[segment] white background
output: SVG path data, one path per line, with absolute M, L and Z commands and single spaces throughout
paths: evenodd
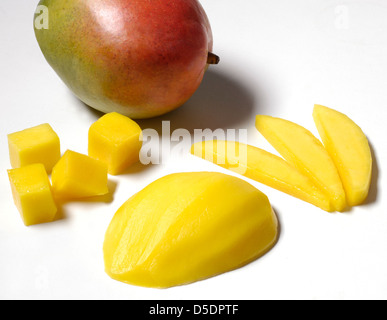
M 100 115 L 76 100 L 45 61 L 34 38 L 32 21 L 37 0 L 0 0 L 0 203 L 0 298 L 6 299 L 387 299 L 387 212 L 384 167 L 386 162 L 387 76 L 387 1 L 274 0 L 270 1 L 201 0 L 212 24 L 215 41 L 215 51 L 222 59 L 221 64 L 210 69 L 201 87 L 188 103 L 177 111 L 160 118 L 139 122 L 142 127 L 160 129 L 162 120 L 170 120 L 172 129 L 185 128 L 192 132 L 196 128 L 247 128 L 249 143 L 273 151 L 253 127 L 255 114 L 266 114 L 294 121 L 315 132 L 311 109 L 316 102 L 343 111 L 360 125 L 369 138 L 374 154 L 375 166 L 370 196 L 367 203 L 346 213 L 330 214 L 308 204 L 252 181 L 247 180 L 268 195 L 281 223 L 281 233 L 278 243 L 267 255 L 243 268 L 214 278 L 186 286 L 163 290 L 139 288 L 111 280 L 104 272 L 102 245 L 105 231 L 115 212 L 125 200 L 154 180 L 171 172 L 211 170 L 231 173 L 190 155 L 169 157 L 163 164 L 144 167 L 138 164 L 122 176 L 109 178 L 112 196 L 94 201 L 67 203 L 60 207 L 61 220 L 48 224 L 25 228 L 13 203 L 6 170 L 10 168 L 7 143 L 7 134 L 46 122 L 50 123 L 61 139 L 63 153 L 67 149 L 87 153 L 87 129 Z

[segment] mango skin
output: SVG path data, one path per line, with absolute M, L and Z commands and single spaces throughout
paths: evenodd
M 165 288 L 192 283 L 241 267 L 263 255 L 274 246 L 278 236 L 278 221 L 266 196 L 254 187 L 243 180 L 220 173 L 204 172 L 170 174 L 152 183 L 131 198 L 118 210 L 106 232 L 103 249 L 106 273 L 113 279 L 129 284 L 146 287 Z
M 208 52 L 212 51 L 213 39 L 210 24 L 205 12 L 197 0 L 176 0 L 172 1 L 158 0 L 146 1 L 138 0 L 40 0 L 39 5 L 47 6 L 49 14 L 49 29 L 35 29 L 36 38 L 47 61 L 76 96 L 86 104 L 104 113 L 117 112 L 135 119 L 155 117 L 171 111 L 184 104 L 198 88 L 203 78 L 207 65 Z

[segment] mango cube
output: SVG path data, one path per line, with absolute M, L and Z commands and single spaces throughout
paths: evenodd
M 107 165 L 101 161 L 97 160 L 85 155 L 69 150 L 68 149 L 53 169 L 51 178 L 54 194 L 57 198 L 66 199 L 77 199 L 103 195 L 107 194 L 109 192 L 107 184 L 108 180 Z
M 38 126 L 23 130 L 23 131 L 13 133 L 8 135 L 8 141 L 10 157 L 10 160 L 12 168 L 19 168 L 30 164 L 41 163 L 45 166 L 46 170 L 49 174 L 61 155 L 60 150 L 60 141 L 58 136 L 54 131 L 49 124 L 43 124 Z
M 88 154 L 92 157 L 105 162 L 108 166 L 108 172 L 112 175 L 118 175 L 135 163 L 139 161 L 139 155 L 142 145 L 141 137 L 142 135 L 142 131 L 138 124 L 129 118 L 118 113 L 114 112 L 106 114 L 102 117 L 91 126 L 89 130 L 89 141 Z
M 41 164 L 32 164 L 25 167 L 8 170 L 8 174 L 16 207 L 17 207 L 26 226 L 49 222 L 53 221 L 57 211 L 57 209 L 52 192 L 50 182 L 45 167 Z

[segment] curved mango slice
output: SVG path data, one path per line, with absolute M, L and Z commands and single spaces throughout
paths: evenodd
M 335 110 L 317 104 L 314 109 L 313 116 L 318 130 L 322 140 L 327 150 L 335 163 L 341 178 L 346 193 L 348 204 L 352 206 L 358 205 L 364 202 L 368 195 L 372 173 L 372 157 L 370 147 L 367 139 L 360 127 L 356 124 L 347 116 Z
M 105 270 L 111 278 L 126 283 L 145 287 L 164 288 L 186 284 L 211 277 L 240 267 L 256 259 L 268 251 L 277 241 L 278 224 L 277 219 L 266 196 L 247 182 L 237 178 L 219 173 L 203 172 L 179 173 L 166 176 L 154 182 L 128 200 L 116 213 L 106 233 L 103 250 L 104 250 Z
M 299 125 L 283 119 L 261 115 L 256 116 L 256 128 L 285 159 L 295 165 L 300 171 L 309 176 L 314 183 L 323 191 L 328 195 L 335 210 L 342 211 L 347 207 L 345 192 L 337 169 L 332 159 L 323 145 L 310 131 Z
M 205 141 L 194 144 L 191 148 L 191 153 L 206 160 L 210 161 L 228 170 L 241 174 L 246 177 L 259 182 L 283 192 L 314 205 L 326 211 L 331 212 L 333 211 L 329 198 L 315 186 L 313 182 L 305 175 L 292 165 L 280 157 L 256 147 L 237 142 L 229 141 Z

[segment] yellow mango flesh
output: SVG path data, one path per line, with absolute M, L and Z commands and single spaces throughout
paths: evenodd
M 259 182 L 314 205 L 330 213 L 333 209 L 327 196 L 316 187 L 309 177 L 303 174 L 295 167 L 283 159 L 271 153 L 256 147 L 237 142 L 229 141 L 205 141 L 194 144 L 191 149 L 191 153 L 206 160 L 210 161 L 228 170 L 241 174 L 246 177 Z
M 53 190 L 56 197 L 62 199 L 78 199 L 104 195 L 108 193 L 108 174 L 106 164 L 90 157 L 70 150 L 68 149 L 53 169 L 51 178 Z
M 256 116 L 256 128 L 282 156 L 310 178 L 321 190 L 329 196 L 334 210 L 339 211 L 343 211 L 347 206 L 345 192 L 337 169 L 332 159 L 323 145 L 310 131 L 299 125 L 287 120 L 261 115 Z
M 138 124 L 129 118 L 120 114 L 113 112 L 103 116 L 90 127 L 88 138 L 89 143 L 88 148 L 88 154 L 92 157 L 105 162 L 108 166 L 108 172 L 112 175 L 118 175 L 135 163 L 139 161 L 139 155 L 142 145 L 141 136 L 142 138 L 142 131 Z
M 347 116 L 335 110 L 317 104 L 314 109 L 313 115 L 318 131 L 325 146 L 335 163 L 341 178 L 346 193 L 348 204 L 352 206 L 358 205 L 364 202 L 367 198 L 370 186 L 372 173 L 372 156 L 368 140 L 360 127 Z
M 61 155 L 60 150 L 60 141 L 58 136 L 54 131 L 49 124 L 43 124 L 38 126 L 26 129 L 22 131 L 13 133 L 8 135 L 8 141 L 10 157 L 10 160 L 12 168 L 20 168 L 20 167 L 32 164 L 40 163 L 44 165 L 47 172 L 50 173 L 52 169 L 59 159 Z
M 19 168 L 8 170 L 8 174 L 11 186 L 14 202 L 19 211 L 23 221 L 26 226 L 50 222 L 54 219 L 57 209 L 53 196 L 49 179 L 45 167 L 41 164 L 33 164 Z
M 266 253 L 277 242 L 278 222 L 267 197 L 251 185 L 240 179 L 219 173 L 203 172 L 170 174 L 154 182 L 128 200 L 116 213 L 106 233 L 103 249 L 106 273 L 113 279 L 134 285 L 157 288 L 165 288 L 199 281 L 241 267 Z

